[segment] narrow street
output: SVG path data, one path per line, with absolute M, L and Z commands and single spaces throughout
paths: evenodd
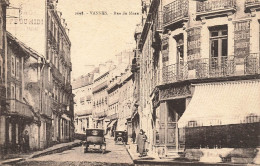
M 69 150 L 58 153 L 53 154 L 36 158 L 27 160 L 23 162 L 18 163 L 15 165 L 114 165 L 133 165 L 133 163 L 128 153 L 123 145 L 115 145 L 114 140 L 112 139 L 107 139 L 106 141 L 107 143 L 107 147 L 105 155 L 99 152 L 92 152 L 84 153 L 83 150 L 83 146 L 73 148 Z

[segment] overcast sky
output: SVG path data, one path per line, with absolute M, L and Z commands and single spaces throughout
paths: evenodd
M 87 65 L 96 65 L 110 59 L 114 59 L 116 54 L 122 51 L 130 48 L 134 48 L 135 44 L 134 39 L 134 32 L 136 25 L 141 22 L 141 1 L 139 0 L 66 0 L 59 0 L 58 9 L 63 13 L 62 17 L 66 19 L 70 32 L 69 36 L 72 44 L 71 53 L 72 63 L 73 65 L 72 78 L 74 78 L 87 73 Z M 92 11 L 103 11 L 107 13 L 107 15 L 94 15 L 90 13 Z M 126 12 L 128 15 L 115 15 L 114 12 L 121 13 Z M 85 15 L 77 15 L 76 12 L 81 12 L 83 11 Z M 129 12 L 138 13 L 140 15 L 129 15 Z

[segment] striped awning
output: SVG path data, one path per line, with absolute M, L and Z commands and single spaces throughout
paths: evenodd
M 260 80 L 248 81 L 235 81 L 231 82 L 211 83 L 199 84 L 195 85 L 195 90 L 192 98 L 188 106 L 182 116 L 178 122 L 178 125 L 180 128 L 185 127 L 206 126 L 244 123 L 259 122 L 260 120 Z

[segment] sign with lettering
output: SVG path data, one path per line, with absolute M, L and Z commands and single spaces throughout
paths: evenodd
M 184 86 L 168 87 L 168 88 L 160 90 L 159 95 L 159 97 L 160 101 L 169 99 L 177 97 L 182 97 L 186 96 L 191 95 L 190 85 L 186 85 Z
M 162 58 L 163 66 L 167 66 L 167 62 L 169 61 L 169 40 L 168 35 L 164 35 L 162 41 Z
M 194 67 L 194 61 L 201 58 L 200 52 L 201 46 L 201 29 L 200 27 L 196 27 L 187 30 L 187 59 L 189 68 L 191 71 Z
M 188 52 L 187 50 L 188 57 L 188 61 L 190 61 L 195 59 L 199 59 L 200 58 L 200 54 L 201 40 L 200 42 L 201 34 L 201 28 L 199 27 L 195 27 L 197 28 L 192 28 L 187 30 L 187 44 Z
M 46 43 L 45 36 L 45 25 L 46 21 L 45 14 L 45 9 L 46 11 L 45 4 L 46 0 L 10 0 L 10 4 L 12 4 L 12 9 L 11 7 L 7 9 L 7 12 L 8 16 L 6 20 L 6 28 L 7 30 L 21 41 L 31 48 L 35 50 L 39 53 L 43 55 L 45 55 L 45 41 Z M 50 10 L 51 12 L 51 9 L 47 9 Z
M 245 58 L 248 54 L 249 56 L 250 48 L 250 22 L 249 20 L 245 20 L 245 21 L 234 22 L 234 53 L 237 58 Z

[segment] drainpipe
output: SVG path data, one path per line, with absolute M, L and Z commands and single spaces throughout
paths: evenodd
M 38 61 L 38 65 L 41 60 L 43 65 L 42 64 L 42 68 L 41 66 L 39 70 L 41 71 L 37 74 L 39 74 L 38 81 L 40 81 L 40 91 L 39 100 L 40 104 L 39 102 L 40 110 L 40 114 L 42 111 L 42 87 L 43 83 L 42 74 L 45 64 L 45 60 L 44 58 L 40 58 L 39 56 Z M 39 149 L 40 147 L 41 138 L 40 140 L 41 137 L 40 136 L 41 132 L 40 131 L 40 127 L 42 124 L 39 125 L 38 134 L 38 141 L 39 139 L 38 143 Z M 39 119 L 40 121 L 40 116 Z

